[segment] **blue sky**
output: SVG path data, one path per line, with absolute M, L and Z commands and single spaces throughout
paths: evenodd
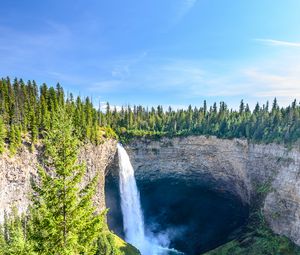
M 1 2 L 0 31 L 0 76 L 20 77 L 25 80 L 34 79 L 39 83 L 46 82 L 49 86 L 60 82 L 67 91 L 84 96 L 92 96 L 95 103 L 109 101 L 112 105 L 141 104 L 150 106 L 160 104 L 165 106 L 184 107 L 190 104 L 200 106 L 205 98 L 209 103 L 222 100 L 236 108 L 242 98 L 253 106 L 255 102 L 264 102 L 272 99 L 276 96 L 282 105 L 286 105 L 295 98 L 300 99 L 300 0 L 294 0 L 162 0 L 112 0 L 108 1 L 92 0 L 81 1 L 77 0 L 51 0 L 46 1 L 30 0 L 13 0 Z

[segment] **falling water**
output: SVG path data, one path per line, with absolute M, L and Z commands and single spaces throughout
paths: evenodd
M 135 178 L 134 174 L 134 170 L 132 166 L 128 155 L 126 151 L 121 144 L 117 145 L 118 150 L 119 164 L 120 172 L 119 170 L 120 181 L 120 185 L 121 206 L 123 217 L 123 221 L 125 236 L 126 241 L 136 247 L 141 251 L 142 255 L 151 255 L 182 254 L 173 249 L 169 249 L 166 247 L 162 247 L 158 240 L 155 238 L 146 236 L 145 231 L 143 215 L 140 202 L 140 197 Z
M 118 144 L 118 150 L 120 173 L 119 171 L 120 179 L 121 209 L 122 207 L 124 229 L 126 241 L 140 248 L 141 244 L 145 244 L 145 240 L 144 225 L 143 216 L 140 203 L 140 199 L 134 175 L 134 171 L 132 166 L 128 155 L 122 145 Z

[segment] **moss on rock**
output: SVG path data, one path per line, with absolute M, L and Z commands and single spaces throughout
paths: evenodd
M 118 249 L 120 249 L 122 255 L 141 255 L 141 254 L 138 249 L 131 245 L 132 244 L 127 243 L 119 237 L 116 235 L 114 235 L 115 241 L 115 245 L 116 245 Z

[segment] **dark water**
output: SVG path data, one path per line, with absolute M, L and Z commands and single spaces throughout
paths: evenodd
M 246 221 L 248 214 L 248 209 L 241 204 L 238 200 L 225 194 L 212 191 L 208 189 L 201 184 L 195 184 L 191 185 L 184 181 L 169 179 L 163 179 L 153 182 L 136 180 L 141 194 L 141 202 L 144 215 L 146 228 L 154 234 L 161 234 L 163 240 L 170 239 L 170 246 L 189 255 L 198 255 L 204 252 L 212 249 L 226 242 L 237 235 L 237 231 Z M 107 175 L 106 182 L 106 203 L 110 210 L 108 214 L 108 223 L 113 231 L 123 237 L 124 235 L 122 228 L 122 218 L 119 193 L 117 180 Z

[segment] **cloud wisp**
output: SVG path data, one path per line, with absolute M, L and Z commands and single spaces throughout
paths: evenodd
M 116 91 L 120 85 L 126 90 L 137 90 L 141 88 L 148 93 L 161 95 L 166 94 L 180 100 L 192 102 L 199 99 L 208 98 L 218 101 L 222 100 L 230 102 L 234 97 L 237 101 L 244 99 L 249 102 L 252 106 L 258 101 L 261 103 L 267 100 L 271 100 L 275 97 L 284 105 L 288 105 L 294 98 L 300 98 L 300 92 L 299 88 L 300 84 L 300 65 L 296 56 L 276 56 L 264 61 L 257 60 L 252 63 L 233 65 L 225 71 L 218 70 L 221 64 L 209 64 L 194 60 L 173 59 L 159 60 L 155 67 L 146 63 L 139 63 L 139 65 L 132 67 L 131 74 L 126 79 L 112 82 L 106 81 L 96 86 L 102 90 L 104 84 L 109 88 Z
M 176 20 L 177 22 L 181 20 L 194 6 L 197 2 L 197 0 L 181 0 L 178 10 Z
M 293 42 L 280 40 L 268 39 L 259 38 L 254 40 L 257 41 L 265 45 L 269 46 L 286 47 L 300 48 L 300 42 Z

